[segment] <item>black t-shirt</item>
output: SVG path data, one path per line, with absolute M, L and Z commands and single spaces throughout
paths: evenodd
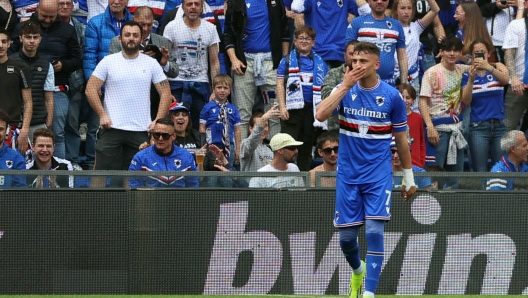
M 22 89 L 31 88 L 31 80 L 30 71 L 27 65 L 20 61 L 9 59 L 5 62 L 0 64 L 0 91 L 2 95 L 2 99 L 0 102 L 0 109 L 2 109 L 10 115 L 10 125 L 18 125 L 22 122 L 23 104 Z

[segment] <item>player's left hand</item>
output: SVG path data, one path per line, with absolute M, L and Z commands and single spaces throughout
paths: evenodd
M 401 191 L 401 195 L 404 200 L 404 201 L 408 201 L 408 200 L 412 199 L 412 198 L 416 192 L 416 186 L 412 186 L 407 192 L 406 190 L 406 186 L 404 185 L 402 185 Z

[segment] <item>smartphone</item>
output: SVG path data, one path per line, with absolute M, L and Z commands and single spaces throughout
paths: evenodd
M 476 52 L 475 54 L 475 58 L 480 58 L 484 59 L 485 58 L 484 53 L 485 52 Z
M 505 0 L 501 0 L 500 2 L 501 4 L 506 5 L 507 3 L 507 1 Z

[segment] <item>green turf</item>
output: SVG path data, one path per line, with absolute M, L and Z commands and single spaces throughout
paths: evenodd
M 79 298 L 83 297 L 90 298 L 166 298 L 172 297 L 175 298 L 247 298 L 252 297 L 267 298 L 265 297 L 274 298 L 313 298 L 317 297 L 328 298 L 346 298 L 346 295 L 339 295 L 341 296 L 331 295 L 320 296 L 312 295 L 235 295 L 237 296 L 232 295 L 226 296 L 218 295 L 212 296 L 214 295 L 15 295 L 0 295 L 0 298 L 8 297 L 25 298 Z M 376 295 L 376 298 L 400 298 L 404 297 L 423 298 L 465 298 L 488 297 L 493 297 L 488 295 L 430 295 L 414 296 L 392 295 Z M 516 295 L 499 296 L 499 297 L 518 298 L 524 298 L 528 296 Z

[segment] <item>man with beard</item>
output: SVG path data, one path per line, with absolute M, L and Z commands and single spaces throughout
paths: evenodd
M 86 90 L 86 95 L 91 106 L 100 118 L 100 126 L 96 146 L 96 163 L 93 169 L 102 170 L 127 170 L 133 157 L 138 151 L 139 146 L 148 139 L 147 130 L 154 127 L 150 115 L 150 88 L 153 83 L 161 98 L 156 120 L 164 117 L 170 103 L 170 93 L 168 81 L 161 67 L 157 61 L 146 55 L 139 52 L 139 46 L 141 39 L 141 25 L 133 20 L 123 23 L 120 39 L 123 51 L 107 56 L 98 64 L 88 82 Z M 103 104 L 101 100 L 101 87 L 105 83 L 105 94 Z
M 300 172 L 299 168 L 294 163 L 298 153 L 298 147 L 304 143 L 297 141 L 287 133 L 278 133 L 270 140 L 270 146 L 274 155 L 273 160 L 267 165 L 259 169 L 258 172 L 277 172 L 281 173 L 292 172 Z M 304 187 L 304 180 L 299 176 L 278 176 L 276 177 L 256 177 L 251 179 L 249 187 L 256 188 L 281 188 Z
M 327 74 L 321 88 L 321 96 L 322 100 L 328 97 L 336 86 L 342 82 L 346 71 L 346 66 L 352 67 L 352 58 L 354 51 L 355 45 L 359 42 L 356 40 L 352 40 L 347 43 L 344 54 L 345 63 L 338 67 L 330 69 Z M 339 129 L 339 121 L 337 113 L 328 118 L 328 129 L 331 130 L 335 129 Z
M 321 134 L 317 139 L 317 146 L 318 154 L 323 158 L 323 163 L 320 165 L 310 170 L 310 183 L 311 187 L 316 187 L 316 172 L 335 172 L 337 168 L 337 163 L 339 140 L 339 136 L 337 131 L 326 131 Z M 321 177 L 319 185 L 323 187 L 336 187 L 336 182 L 335 177 Z

